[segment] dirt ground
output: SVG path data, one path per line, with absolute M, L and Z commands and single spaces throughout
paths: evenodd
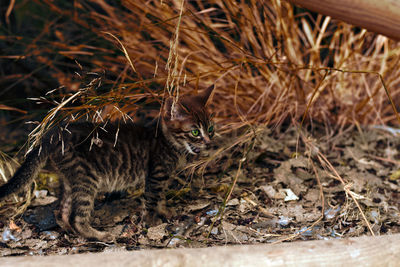
M 210 162 L 203 173 L 199 170 L 194 175 L 182 174 L 176 178 L 176 190 L 171 190 L 169 205 L 172 217 L 168 222 L 148 228 L 137 222 L 140 216 L 140 210 L 130 194 L 109 195 L 99 199 L 94 216 L 93 225 L 114 233 L 120 237 L 114 245 L 101 242 L 91 242 L 65 232 L 56 225 L 53 214 L 56 204 L 54 175 L 45 171 L 41 173 L 36 186 L 35 197 L 26 212 L 10 221 L 9 216 L 18 207 L 10 201 L 0 206 L 0 256 L 69 254 L 115 250 L 133 250 L 153 248 L 218 246 L 232 244 L 270 243 L 284 241 L 342 238 L 366 235 L 386 235 L 400 232 L 400 163 L 400 140 L 395 129 L 383 127 L 352 128 L 332 136 L 323 129 L 316 127 L 299 136 L 298 128 L 289 128 L 278 133 L 267 129 L 255 129 L 256 137 L 250 131 L 248 143 L 234 147 L 219 155 L 217 160 Z M 4 136 L 23 138 L 17 134 L 7 133 L 0 138 L 2 146 L 0 150 L 7 152 L 20 143 L 10 142 L 5 143 Z M 239 137 L 220 136 L 216 149 L 233 144 Z

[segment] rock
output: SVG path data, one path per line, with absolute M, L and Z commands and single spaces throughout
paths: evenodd
M 147 237 L 152 240 L 158 241 L 167 236 L 167 232 L 166 229 L 167 223 L 164 223 L 157 226 L 148 228 Z

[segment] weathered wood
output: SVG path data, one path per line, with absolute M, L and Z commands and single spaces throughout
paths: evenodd
M 400 1 L 392 0 L 287 0 L 290 2 L 308 9 L 346 22 L 354 25 L 359 26 L 371 31 L 385 35 L 396 40 L 400 40 Z
M 228 266 L 328 266 L 400 266 L 400 234 L 386 236 L 370 237 L 366 236 L 348 239 L 339 239 L 312 241 L 302 241 L 289 243 L 217 247 L 190 249 L 178 249 L 148 250 L 132 252 L 121 251 L 115 252 L 107 252 L 92 254 L 85 254 L 62 256 L 9 257 L 0 259 L 0 267 L 31 266 L 142 266 Z

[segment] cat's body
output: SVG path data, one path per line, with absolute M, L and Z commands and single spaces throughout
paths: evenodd
M 25 161 L 8 183 L 0 187 L 0 200 L 12 193 L 18 192 L 31 182 L 46 163 L 50 164 L 60 177 L 60 209 L 58 213 L 58 220 L 60 225 L 68 230 L 73 230 L 84 237 L 102 240 L 109 240 L 113 238 L 108 233 L 96 230 L 90 224 L 91 215 L 96 195 L 101 192 L 121 191 L 130 188 L 137 190 L 144 190 L 147 212 L 152 213 L 160 213 L 165 202 L 166 181 L 179 165 L 192 155 L 196 155 L 208 145 L 213 134 L 213 127 L 205 109 L 205 105 L 213 87 L 210 87 L 201 94 L 193 96 L 183 96 L 177 103 L 173 104 L 171 98 L 166 102 L 166 106 L 159 123 L 146 127 L 134 124 L 123 124 L 117 125 L 109 124 L 102 128 L 90 123 L 74 123 L 67 126 L 63 129 L 59 128 L 49 131 L 42 139 L 41 144 L 28 153 Z

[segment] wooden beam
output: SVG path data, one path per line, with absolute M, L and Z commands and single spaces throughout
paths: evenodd
M 227 246 L 189 249 L 187 248 L 137 251 L 120 251 L 62 256 L 49 256 L 3 257 L 0 261 L 0 266 L 4 267 L 29 266 L 57 266 L 61 267 L 66 266 L 180 266 L 217 266 L 221 267 L 228 266 L 258 266 L 262 267 L 269 266 L 343 266 L 399 266 L 400 260 L 400 234 L 380 236 L 373 237 L 368 236 L 346 239 L 338 239 L 311 241 L 302 241 L 286 243 L 272 244 L 246 245 Z
M 396 40 L 400 40 L 400 1 L 396 0 L 288 0 L 289 2 L 319 13 L 330 16 L 333 18 L 361 27 L 374 32 L 385 35 Z

